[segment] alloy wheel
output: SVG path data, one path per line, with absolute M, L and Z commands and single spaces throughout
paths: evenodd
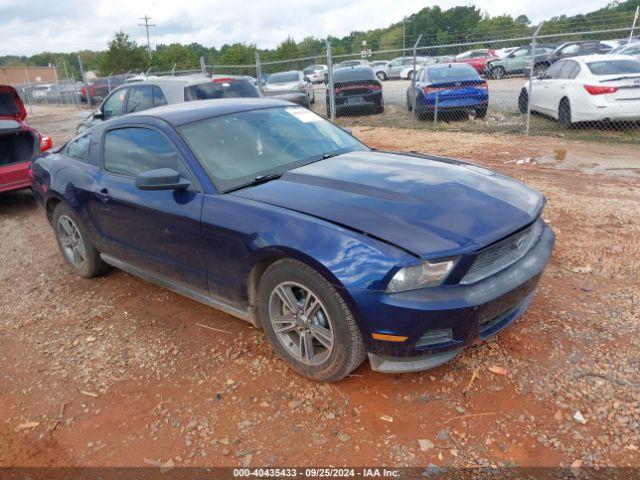
M 317 365 L 323 363 L 331 354 L 335 341 L 334 331 L 327 310 L 317 295 L 308 288 L 298 283 L 292 282 L 284 282 L 277 285 L 271 293 L 269 301 L 269 318 L 272 327 L 279 341 L 294 358 L 307 365 Z
M 61 215 L 58 220 L 57 228 L 61 246 L 65 256 L 70 263 L 76 267 L 80 268 L 86 260 L 87 256 L 84 242 L 77 226 L 73 220 L 68 215 Z

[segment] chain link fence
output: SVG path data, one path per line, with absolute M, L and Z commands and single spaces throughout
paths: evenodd
M 486 133 L 523 133 L 535 135 L 568 135 L 578 138 L 640 143 L 640 39 L 632 36 L 631 28 L 616 28 L 593 31 L 570 31 L 539 34 L 539 28 L 535 35 L 497 39 L 478 39 L 446 44 L 435 43 L 433 38 L 418 37 L 414 44 L 401 49 L 378 51 L 363 50 L 357 53 L 333 54 L 330 41 L 321 55 L 281 60 L 263 60 L 256 52 L 255 63 L 232 65 L 206 65 L 203 59 L 191 68 L 141 72 L 107 76 L 86 83 L 94 106 L 121 84 L 171 76 L 217 77 L 222 76 L 249 76 L 264 96 L 286 99 L 304 106 L 344 126 L 362 125 Z M 26 104 L 80 104 L 86 101 L 86 90 L 80 82 L 59 82 L 51 84 L 16 85 Z

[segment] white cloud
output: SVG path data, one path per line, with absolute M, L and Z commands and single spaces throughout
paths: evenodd
M 186 2 L 171 0 L 94 0 L 90 2 L 78 0 L 62 0 L 54 5 L 43 0 L 20 2 L 13 0 L 0 0 L 0 54 L 30 54 L 46 51 L 74 51 L 82 48 L 93 49 L 104 49 L 114 32 L 122 29 L 142 44 L 146 43 L 144 29 L 137 24 L 145 13 L 153 17 L 151 22 L 157 25 L 151 32 L 152 43 L 193 42 L 219 47 L 226 43 L 242 42 L 255 43 L 262 48 L 272 48 L 289 35 L 298 41 L 307 36 L 323 38 L 328 35 L 343 36 L 352 31 L 384 27 L 426 6 L 437 5 L 419 0 L 276 0 L 231 1 L 227 0 L 190 0 Z M 456 5 L 473 4 L 492 15 L 509 14 L 516 16 L 523 13 L 535 21 L 562 14 L 573 15 L 605 6 L 609 0 L 512 0 L 508 1 L 480 0 L 443 0 L 436 3 L 443 9 Z

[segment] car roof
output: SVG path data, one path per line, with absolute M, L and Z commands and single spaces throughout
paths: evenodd
M 457 67 L 463 67 L 466 69 L 475 71 L 472 66 L 466 63 L 458 62 L 452 62 L 448 63 L 430 64 L 422 66 L 424 69 L 431 70 L 451 68 L 454 66 Z
M 615 54 L 594 54 L 590 55 L 587 55 L 567 58 L 566 60 L 575 60 L 580 61 L 585 63 L 597 61 L 604 61 L 627 60 L 638 60 L 634 57 L 629 55 Z
M 119 117 L 112 122 L 117 123 L 121 118 L 124 123 L 138 117 L 151 117 L 158 118 L 174 126 L 178 126 L 204 119 L 253 110 L 276 107 L 296 106 L 296 104 L 282 100 L 266 98 L 230 98 L 227 99 L 200 100 L 169 105 L 133 113 Z

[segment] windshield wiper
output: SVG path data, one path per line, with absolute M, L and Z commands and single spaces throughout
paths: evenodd
M 255 185 L 263 183 L 265 183 L 272 180 L 278 179 L 283 175 L 281 174 L 267 174 L 265 175 L 260 175 L 255 177 L 253 181 L 248 184 L 251 185 Z
M 223 193 L 227 193 L 242 189 L 248 187 L 268 182 L 274 180 L 278 179 L 283 175 L 279 173 L 277 174 L 268 174 L 256 176 L 253 180 L 247 183 L 225 190 Z

